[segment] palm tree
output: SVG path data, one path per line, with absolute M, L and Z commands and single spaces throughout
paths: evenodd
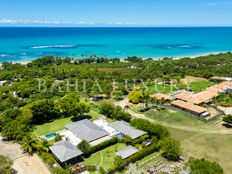
M 150 96 L 148 92 L 144 87 L 142 90 L 142 100 L 145 105 L 145 109 L 148 109 L 148 105 L 150 101 Z
M 51 145 L 49 141 L 45 140 L 43 140 L 41 144 L 43 148 L 43 152 L 44 151 L 48 152 L 49 148 L 50 144 Z
M 49 149 L 50 143 L 46 140 L 42 141 L 42 143 L 40 142 L 35 138 L 31 136 L 27 136 L 25 137 L 24 137 L 21 144 L 24 151 L 30 154 L 30 155 L 34 153 L 35 152 L 36 152 L 40 153 L 45 151 L 48 152 L 48 147 Z
M 34 154 L 32 153 L 35 152 L 37 150 L 36 145 L 37 147 L 37 143 L 35 139 L 30 136 L 27 136 L 23 138 L 22 143 L 23 144 L 21 144 L 24 151 L 30 154 Z

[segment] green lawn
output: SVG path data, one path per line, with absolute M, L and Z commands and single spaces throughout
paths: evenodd
M 195 134 L 197 135 L 193 136 L 181 143 L 182 144 L 183 152 L 185 156 L 191 156 L 197 158 L 205 158 L 209 160 L 218 162 L 222 167 L 225 173 L 226 174 L 231 174 L 232 168 L 231 162 L 232 150 L 231 145 L 232 139 L 232 135 L 211 134 Z
M 183 112 L 172 110 L 165 110 L 157 111 L 151 110 L 147 112 L 146 111 L 145 115 L 150 118 L 155 120 L 164 122 L 169 123 L 175 124 L 176 125 L 193 126 L 201 126 L 205 124 L 204 122 L 187 114 Z
M 173 137 L 178 140 L 182 142 L 183 141 L 184 141 L 197 134 L 197 132 L 187 131 L 185 129 L 185 131 L 178 129 L 172 128 L 168 128 L 168 129 L 170 132 L 172 137 Z
M 196 82 L 192 82 L 190 85 L 191 90 L 195 92 L 199 92 L 203 90 L 208 87 L 215 85 L 215 83 L 214 82 L 206 81 L 200 81 Z
M 114 154 L 119 150 L 121 150 L 125 148 L 126 146 L 125 144 L 119 143 L 104 149 L 91 155 L 92 156 L 84 160 L 85 165 L 96 166 L 98 165 L 102 167 L 106 170 L 113 169 L 114 167 L 114 160 L 117 156 Z
M 71 123 L 76 119 L 72 119 L 75 117 L 67 117 L 69 118 L 65 118 L 57 119 L 51 122 L 43 124 L 44 125 L 39 125 L 35 126 L 35 130 L 33 132 L 36 136 L 47 135 L 45 134 L 53 133 L 60 130 L 64 129 L 67 124 Z M 100 117 L 101 115 L 98 113 L 92 110 L 87 114 L 86 113 L 86 118 L 88 118 L 94 120 Z

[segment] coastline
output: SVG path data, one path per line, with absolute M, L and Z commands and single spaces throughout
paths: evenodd
M 223 54 L 230 52 L 231 51 L 220 51 L 216 52 L 211 52 L 199 54 L 194 55 L 190 56 L 189 55 L 183 56 L 172 56 L 164 57 L 166 56 L 160 57 L 151 57 L 151 59 L 156 60 L 161 60 L 165 58 L 171 58 L 176 60 L 186 58 L 193 58 L 202 57 L 210 55 L 214 55 Z M 24 65 L 25 65 L 33 61 L 34 60 L 41 58 L 42 57 L 39 57 L 35 58 L 31 60 L 27 60 L 11 61 L 4 61 L 7 62 L 11 63 L 10 62 L 14 64 L 18 63 Z M 150 58 L 148 57 L 141 57 L 144 59 Z M 126 57 L 124 58 L 120 58 L 120 60 L 124 60 Z M 1 66 L 3 62 L 0 62 L 0 66 Z

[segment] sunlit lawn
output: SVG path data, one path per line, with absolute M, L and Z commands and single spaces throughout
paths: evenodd
M 39 125 L 35 126 L 35 129 L 33 133 L 37 136 L 45 135 L 51 133 L 53 133 L 60 130 L 64 129 L 67 124 L 71 123 L 75 120 L 74 117 L 67 117 L 69 118 L 65 118 L 57 119 L 51 122 L 43 124 L 44 125 Z M 101 115 L 98 113 L 92 110 L 87 114 L 86 113 L 86 118 L 88 118 L 94 120 L 100 117 Z
M 160 121 L 177 125 L 192 126 L 201 126 L 205 124 L 204 122 L 187 114 L 183 112 L 172 110 L 165 110 L 157 111 L 151 110 L 147 112 L 146 111 L 145 115 L 150 118 L 155 120 Z
M 184 155 L 191 156 L 197 158 L 204 158 L 209 159 L 209 160 L 218 162 L 222 167 L 224 170 L 225 174 L 231 174 L 232 168 L 231 162 L 232 150 L 231 145 L 232 139 L 232 135 L 228 134 L 227 135 L 215 134 L 195 134 L 197 135 L 193 136 L 181 143 L 182 145 Z M 185 134 L 185 132 L 182 133 Z
M 97 165 L 102 167 L 106 170 L 113 169 L 115 165 L 114 164 L 115 158 L 117 157 L 115 153 L 116 152 L 125 148 L 126 146 L 125 144 L 119 143 L 104 149 L 91 155 L 90 157 L 84 160 L 85 165 L 93 166 L 97 166 Z
M 190 85 L 191 90 L 195 92 L 199 92 L 203 90 L 208 87 L 215 85 L 215 83 L 214 82 L 206 81 L 200 81 L 196 82 L 192 82 Z

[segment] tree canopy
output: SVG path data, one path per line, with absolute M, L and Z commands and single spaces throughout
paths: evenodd
M 191 170 L 191 174 L 222 174 L 224 173 L 222 168 L 221 167 L 218 163 L 209 161 L 204 159 L 190 159 L 190 162 L 189 160 L 188 166 L 189 166 Z
M 181 154 L 181 150 L 180 143 L 178 140 L 173 139 L 169 137 L 167 138 L 165 138 L 162 143 L 162 149 L 164 152 L 163 151 L 163 156 L 169 160 L 174 161 L 178 160 Z

